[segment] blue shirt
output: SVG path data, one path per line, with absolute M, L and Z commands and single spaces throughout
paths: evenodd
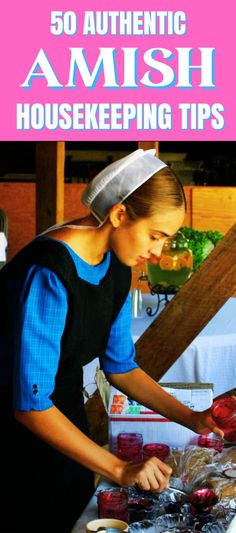
M 47 409 L 53 405 L 50 396 L 54 389 L 56 375 L 60 354 L 60 346 L 66 318 L 68 303 L 68 297 L 66 289 L 58 276 L 49 269 L 33 265 L 29 270 L 19 297 L 19 304 L 11 338 L 14 363 L 14 389 L 13 400 L 14 408 L 27 411 L 32 409 L 39 410 Z M 138 366 L 134 361 L 135 349 L 130 330 L 131 322 L 131 300 L 129 294 L 127 299 L 112 326 L 105 354 L 101 354 L 100 363 L 104 371 L 108 373 L 123 373 L 129 371 Z M 78 256 L 68 245 L 63 243 L 68 250 L 74 262 L 79 277 L 92 284 L 99 284 L 106 274 L 110 264 L 110 253 L 108 252 L 101 263 L 95 266 L 90 265 Z M 37 395 L 31 384 L 37 384 Z M 17 298 L 15 294 L 10 296 Z

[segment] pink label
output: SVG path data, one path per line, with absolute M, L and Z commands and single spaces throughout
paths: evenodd
M 42 0 L 39 4 L 28 0 L 19 2 L 8 0 L 1 7 L 1 99 L 0 103 L 1 123 L 0 140 L 124 140 L 143 140 L 236 140 L 236 120 L 234 74 L 235 62 L 234 45 L 236 8 L 234 0 L 229 0 L 223 4 L 212 0 L 175 0 L 119 1 L 113 4 L 107 0 L 93 0 Z

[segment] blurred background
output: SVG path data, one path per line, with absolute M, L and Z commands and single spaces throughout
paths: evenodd
M 159 142 L 159 156 L 174 169 L 184 185 L 236 186 L 236 142 Z M 138 142 L 66 142 L 65 173 L 65 182 L 78 183 L 87 183 L 103 168 L 109 163 L 126 155 L 138 147 Z M 0 181 L 35 181 L 36 170 L 35 165 L 36 142 L 0 142 Z

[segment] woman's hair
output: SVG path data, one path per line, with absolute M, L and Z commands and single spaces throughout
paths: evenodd
M 186 200 L 182 184 L 170 167 L 165 167 L 157 172 L 122 202 L 126 208 L 128 216 L 131 221 L 135 221 L 139 218 L 147 218 L 153 216 L 158 212 L 162 212 L 183 207 L 186 211 Z

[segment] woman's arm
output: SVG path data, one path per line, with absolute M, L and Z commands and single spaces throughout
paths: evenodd
M 42 411 L 15 411 L 16 420 L 50 445 L 73 460 L 83 465 L 89 469 L 101 475 L 108 477 L 114 482 L 122 486 L 127 487 L 137 483 L 142 489 L 149 490 L 160 491 L 164 489 L 168 486 L 168 482 L 171 472 L 171 468 L 155 458 L 151 458 L 147 461 L 134 464 L 123 461 L 92 441 L 75 426 L 55 407 L 50 408 Z
M 118 389 L 143 405 L 188 428 L 198 433 L 208 433 L 211 431 L 220 437 L 223 437 L 223 431 L 217 427 L 212 418 L 209 409 L 202 412 L 193 411 L 169 394 L 148 375 L 142 369 L 138 368 L 129 372 L 120 374 L 108 374 L 107 377 L 110 383 Z

